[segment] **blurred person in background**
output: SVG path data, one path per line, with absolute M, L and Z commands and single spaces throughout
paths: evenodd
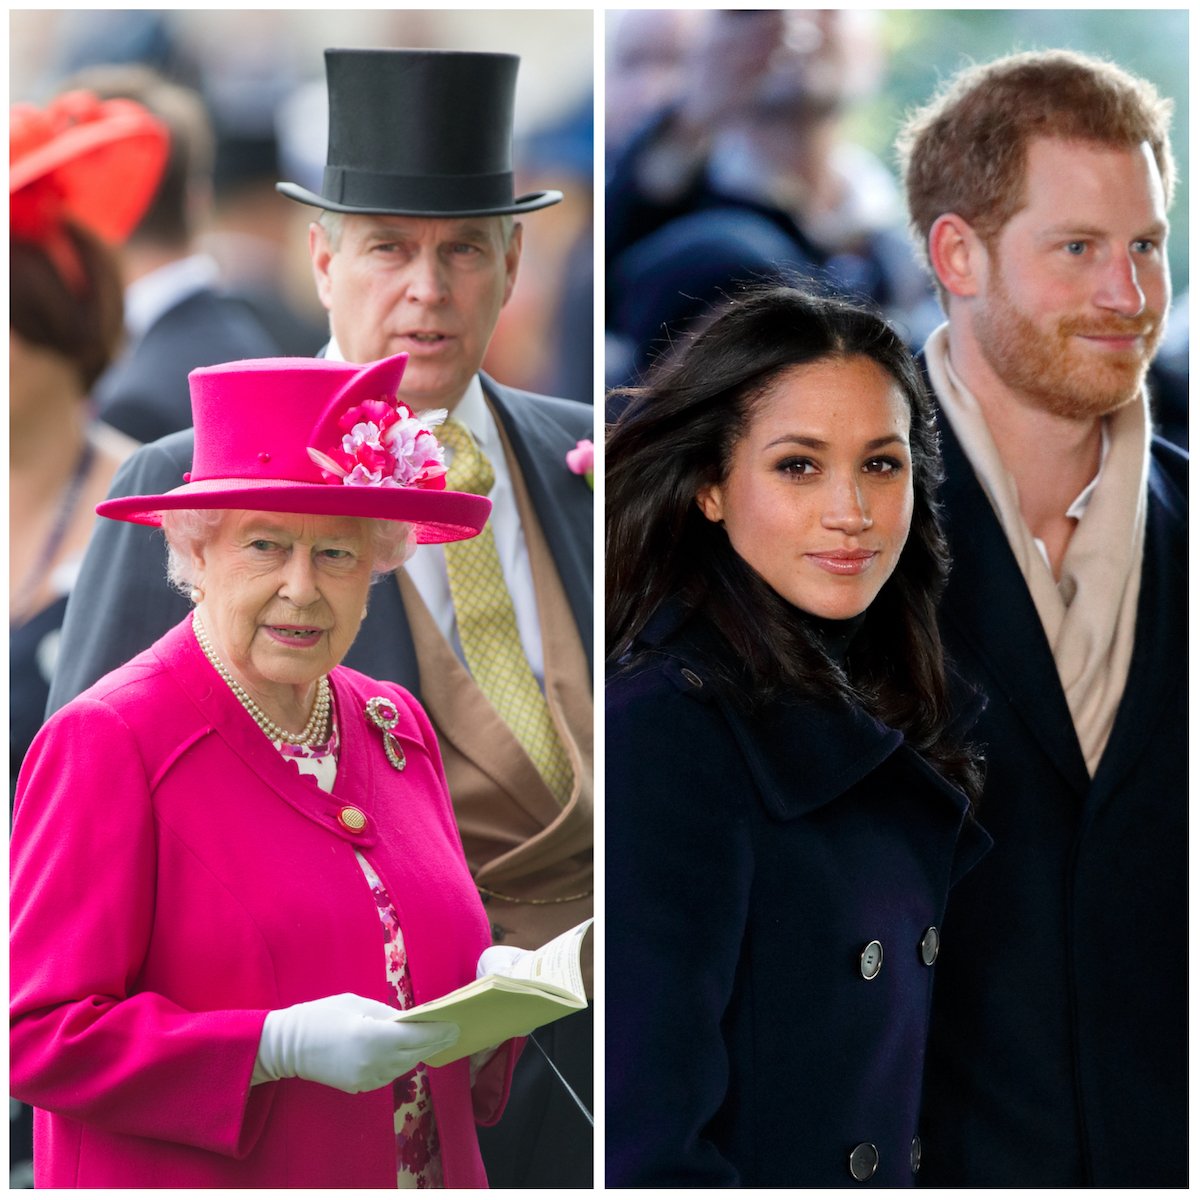
M 897 189 L 886 167 L 870 153 L 845 139 L 840 125 L 850 105 L 876 88 L 884 68 L 872 13 L 841 11 L 712 11 L 692 54 L 680 97 L 650 120 L 614 165 L 606 191 L 607 325 L 624 347 L 623 358 L 612 363 L 610 383 L 633 377 L 666 345 L 670 332 L 685 329 L 739 281 L 785 277 L 879 306 L 902 325 L 929 292 L 905 235 Z
M 643 10 L 611 11 L 607 16 L 608 39 L 605 72 L 605 143 L 606 175 L 628 142 L 650 116 L 676 103 L 684 89 L 696 35 L 707 17 L 698 10 Z
M 282 200 L 273 186 L 280 175 L 274 135 L 270 131 L 258 134 L 244 128 L 218 125 L 212 221 L 196 242 L 200 251 L 216 259 L 224 297 L 247 307 L 284 356 L 314 356 L 327 339 L 326 327 L 306 306 L 295 303 L 290 264 L 295 229 L 281 208 Z
M 13 62 L 14 69 L 35 70 L 28 89 L 32 94 L 56 90 L 61 80 L 85 69 L 101 65 L 142 65 L 186 88 L 196 88 L 200 85 L 201 69 L 195 41 L 181 35 L 178 11 L 143 9 L 80 9 L 72 10 L 45 10 L 49 40 L 40 63 L 35 48 L 31 65 Z M 27 24 L 22 31 L 28 36 Z
M 96 380 L 114 356 L 122 338 L 122 283 L 113 245 L 127 235 L 153 194 L 167 155 L 167 131 L 147 112 L 129 101 L 100 102 L 87 93 L 73 92 L 42 109 L 23 103 L 10 110 L 10 199 L 9 582 L 10 650 L 9 655 L 10 805 L 21 763 L 43 719 L 68 597 L 95 520 L 94 506 L 105 495 L 120 464 L 137 445 L 95 419 L 89 396 Z M 21 1104 L 10 1115 L 10 1187 L 32 1187 L 30 1109 Z
M 1149 83 L 1110 63 L 1067 50 L 1011 55 L 958 73 L 911 119 L 899 138 L 912 227 L 935 278 L 946 317 L 922 352 L 938 405 L 947 480 L 940 492 L 954 566 L 940 612 L 947 649 L 989 701 L 975 733 L 988 762 L 980 815 L 996 848 L 952 896 L 946 915 L 940 982 L 934 1000 L 923 1108 L 924 1183 L 945 1187 L 1184 1187 L 1188 1178 L 1188 904 L 1187 455 L 1152 433 L 1144 382 L 1170 308 L 1167 222 L 1176 175 L 1169 137 L 1171 104 Z
M 308 230 L 315 285 L 331 321 L 326 359 L 370 361 L 403 351 L 410 355 L 399 396 L 416 411 L 450 409 L 441 439 L 450 446 L 450 485 L 488 493 L 494 503 L 488 559 L 474 565 L 424 546 L 378 590 L 346 662 L 418 693 L 437 730 L 466 855 L 498 943 L 535 947 L 592 915 L 592 496 L 586 481 L 569 468 L 566 454 L 593 431 L 592 407 L 507 387 L 479 370 L 500 313 L 515 287 L 524 238 L 518 216 L 558 203 L 557 190 L 515 194 L 512 164 L 512 117 L 518 61 L 514 55 L 447 51 L 327 50 L 330 109 L 328 160 L 318 190 L 284 182 L 283 194 L 322 211 Z M 112 525 L 96 531 L 64 633 L 74 669 L 57 679 L 48 706 L 51 712 L 183 618 L 182 600 L 160 587 L 162 557 L 139 530 Z M 538 1053 L 522 1056 L 506 1116 L 481 1142 L 489 1176 L 495 1186 L 592 1186 L 591 1129 Z M 191 469 L 193 438 L 187 432 L 162 439 L 137 453 L 113 482 L 113 496 L 166 491 Z M 539 1031 L 538 1040 L 587 1104 L 592 1090 L 591 1008 Z M 492 673 L 481 638 L 481 602 L 500 620 L 504 670 Z M 470 596 L 463 583 L 474 575 L 489 581 Z
M 488 373 L 530 389 L 590 404 L 594 401 L 593 309 L 594 305 L 594 233 L 592 220 L 593 162 L 593 99 L 590 90 L 569 107 L 514 141 L 514 164 L 521 192 L 538 190 L 550 182 L 561 186 L 565 198 L 538 220 L 536 237 L 522 242 L 522 285 L 503 309 L 483 364 Z
M 307 269 L 301 281 L 304 294 L 297 294 L 294 275 L 297 214 L 274 187 L 281 174 L 278 120 L 281 110 L 300 85 L 298 51 L 287 29 L 291 13 L 261 11 L 247 14 L 235 43 L 222 36 L 200 54 L 202 75 L 201 92 L 210 114 L 215 140 L 212 217 L 198 233 L 197 247 L 217 260 L 222 284 L 229 295 L 248 305 L 284 355 L 311 356 L 324 344 L 328 333 L 311 296 L 311 283 Z
M 158 116 L 170 131 L 171 153 L 156 195 L 122 250 L 128 347 L 97 384 L 96 399 L 102 416 L 115 427 L 144 443 L 188 427 L 191 419 L 187 380 L 189 370 L 216 362 L 278 355 L 278 345 L 248 306 L 226 294 L 216 260 L 197 250 L 197 237 L 211 216 L 214 144 L 211 125 L 201 97 L 193 90 L 171 83 L 146 66 L 131 64 L 92 67 L 79 72 L 65 86 L 85 86 L 100 96 L 133 98 Z

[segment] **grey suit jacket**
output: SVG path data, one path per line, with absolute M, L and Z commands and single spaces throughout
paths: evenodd
M 161 636 L 184 616 L 190 605 L 166 583 L 164 541 L 157 529 L 102 518 L 97 524 L 67 608 L 59 659 L 47 707 L 47 716 Z M 591 668 L 593 605 L 592 556 L 592 494 L 582 479 L 567 470 L 565 457 L 579 439 L 592 436 L 594 410 L 589 406 L 505 387 L 482 375 L 484 390 L 511 441 L 549 547 L 558 568 Z M 368 614 L 344 663 L 375 678 L 397 682 L 420 696 L 416 653 L 395 579 L 384 579 L 373 589 Z M 160 494 L 179 485 L 191 464 L 195 436 L 190 428 L 142 447 L 118 471 L 110 496 Z

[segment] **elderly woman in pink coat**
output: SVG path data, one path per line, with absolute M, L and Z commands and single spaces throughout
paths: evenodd
M 38 735 L 19 779 L 11 853 L 11 1093 L 35 1106 L 35 1175 L 39 1187 L 486 1187 L 474 1126 L 499 1118 L 516 1052 L 513 1044 L 435 1069 L 421 1065 L 457 1040 L 456 1025 L 396 1023 L 394 1013 L 473 980 L 490 931 L 462 853 L 435 738 L 425 714 L 406 690 L 338 666 L 360 627 L 372 578 L 401 563 L 409 544 L 474 537 L 491 509 L 485 498 L 444 491 L 442 452 L 434 436 L 396 397 L 405 355 L 364 367 L 318 360 L 247 360 L 192 372 L 195 465 L 185 484 L 164 495 L 108 500 L 97 509 L 104 516 L 165 527 L 172 580 L 189 591 L 196 610 L 158 642 L 58 712 Z

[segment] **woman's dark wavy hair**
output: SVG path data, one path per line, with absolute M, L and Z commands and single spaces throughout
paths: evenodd
M 847 303 L 777 286 L 753 290 L 725 305 L 705 327 L 653 370 L 645 385 L 621 390 L 613 398 L 627 405 L 607 433 L 605 456 L 606 532 L 606 656 L 612 667 L 638 662 L 637 637 L 656 610 L 672 596 L 705 616 L 727 641 L 742 672 L 721 682 L 749 710 L 786 696 L 837 697 L 857 703 L 895 729 L 975 801 L 981 788 L 981 769 L 975 756 L 948 733 L 951 714 L 936 611 L 948 572 L 948 553 L 934 498 L 942 473 L 932 407 L 921 374 L 903 342 L 880 317 Z M 702 487 L 726 480 L 734 447 L 746 429 L 754 408 L 781 373 L 799 365 L 860 356 L 871 359 L 895 379 L 910 407 L 914 505 L 910 534 L 895 570 L 868 610 L 841 669 L 821 650 L 807 622 L 735 552 L 723 527 L 704 518 L 695 497 Z

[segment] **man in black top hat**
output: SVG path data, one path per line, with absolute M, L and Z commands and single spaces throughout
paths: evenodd
M 519 738 L 497 701 L 476 682 L 460 633 L 452 582 L 441 547 L 422 546 L 394 579 L 379 586 L 347 664 L 399 682 L 421 697 L 437 730 L 465 849 L 500 944 L 534 947 L 591 915 L 592 780 L 592 502 L 587 483 L 567 467 L 566 453 L 592 432 L 592 407 L 505 388 L 480 372 L 484 352 L 515 283 L 523 241 L 518 215 L 559 202 L 558 191 L 514 197 L 511 157 L 512 114 L 518 59 L 510 55 L 418 50 L 330 50 L 325 53 L 330 104 L 329 152 L 321 194 L 282 182 L 279 192 L 322 210 L 308 234 L 317 290 L 331 317 L 327 357 L 363 363 L 403 351 L 410 354 L 399 395 L 416 410 L 446 409 L 491 466 L 494 542 L 524 657 L 553 723 L 557 776 Z M 163 547 L 139 527 L 101 521 L 73 592 L 50 712 L 183 619 L 187 607 L 163 582 Z M 519 1061 L 507 1111 L 498 1126 L 482 1131 L 481 1144 L 492 1187 L 592 1187 L 591 1129 L 532 1045 Z M 175 485 L 190 466 L 193 439 L 189 430 L 141 449 L 115 479 L 112 495 L 154 494 Z M 539 1030 L 537 1040 L 588 1105 L 592 1088 L 591 1009 Z
M 514 199 L 511 154 L 512 107 L 519 59 L 512 55 L 435 51 L 332 50 L 325 57 L 331 106 L 328 156 L 321 195 L 289 182 L 276 185 L 283 195 L 324 210 L 320 221 L 310 228 L 310 247 L 320 298 L 330 313 L 334 351 L 361 363 L 403 351 L 410 355 L 400 395 L 415 408 L 454 407 L 478 371 L 502 306 L 512 293 L 521 252 L 522 228 L 512 217 L 560 202 L 562 192 L 542 191 Z M 378 120 L 381 113 L 396 113 L 395 125 Z

